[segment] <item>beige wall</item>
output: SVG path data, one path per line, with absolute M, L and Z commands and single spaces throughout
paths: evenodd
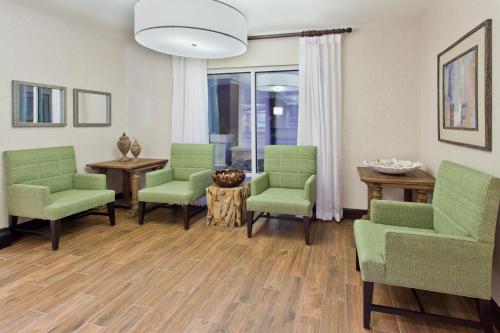
M 420 155 L 419 143 L 418 88 L 418 22 L 386 22 L 355 27 L 355 32 L 345 36 L 343 47 L 343 149 L 344 208 L 367 208 L 366 188 L 358 179 L 356 168 L 363 160 L 382 157 L 397 157 L 417 160 Z M 209 68 L 224 68 L 299 64 L 298 38 L 287 38 L 251 41 L 247 54 L 234 58 L 209 62 Z M 402 194 L 388 191 L 387 196 L 393 198 L 400 198 Z
M 498 63 L 500 56 L 499 44 L 497 42 L 500 35 L 500 0 L 435 0 L 429 8 L 421 21 L 420 74 L 420 108 L 421 122 L 420 126 L 421 136 L 421 158 L 431 172 L 435 173 L 442 160 L 449 160 L 467 165 L 500 177 L 500 95 L 498 91 L 500 84 L 500 67 Z M 488 18 L 493 18 L 493 152 L 486 152 L 439 142 L 437 138 L 437 126 L 436 111 L 437 100 L 436 91 L 437 79 L 436 75 L 437 55 L 469 31 Z M 500 232 L 497 233 L 495 268 L 493 283 L 494 298 L 500 303 Z
M 169 57 L 148 51 L 123 37 L 98 35 L 95 31 L 89 32 L 73 23 L 59 20 L 33 11 L 18 5 L 13 1 L 0 0 L 0 39 L 2 43 L 0 53 L 0 151 L 15 149 L 64 145 L 75 145 L 79 172 L 83 171 L 86 163 L 117 158 L 120 154 L 116 148 L 116 141 L 124 130 L 132 137 L 137 137 L 144 147 L 144 154 L 150 156 L 167 157 L 170 133 L 169 116 L 169 98 L 170 80 Z M 11 128 L 11 83 L 12 79 L 58 85 L 67 87 L 67 126 L 63 128 Z M 112 92 L 112 126 L 99 128 L 73 128 L 72 88 L 79 88 Z M 7 219 L 5 181 L 2 161 L 0 168 L 0 229 L 8 225 Z M 147 115 L 150 110 L 157 112 L 156 119 L 155 134 L 149 134 L 147 128 L 155 123 L 151 117 L 141 116 L 141 111 Z
M 126 47 L 126 67 L 127 103 L 128 131 L 130 137 L 138 140 L 141 145 L 143 156 L 164 158 L 170 155 L 171 129 L 171 109 L 172 87 L 171 57 L 160 54 L 136 45 L 134 40 Z

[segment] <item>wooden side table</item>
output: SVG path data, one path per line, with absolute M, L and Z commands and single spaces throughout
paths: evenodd
M 382 193 L 383 187 L 387 187 L 400 188 L 404 189 L 404 199 L 409 202 L 413 201 L 413 190 L 416 190 L 416 202 L 427 203 L 429 197 L 428 193 L 433 191 L 435 182 L 435 178 L 429 174 L 421 170 L 415 170 L 406 174 L 396 175 L 382 174 L 368 167 L 358 167 L 357 169 L 361 181 L 367 185 L 368 189 L 368 213 L 363 218 L 370 218 L 370 208 L 372 199 L 376 199 L 381 200 L 383 197 Z
M 223 188 L 216 185 L 213 185 L 207 188 L 206 192 L 207 196 L 207 207 L 208 211 L 207 216 L 207 225 L 214 225 L 230 227 L 240 227 L 245 223 L 247 214 L 246 205 L 246 200 L 250 195 L 250 183 L 244 183 L 240 186 L 232 188 Z
M 128 217 L 136 217 L 138 212 L 138 196 L 140 176 L 141 172 L 147 172 L 163 168 L 168 163 L 168 159 L 158 159 L 140 158 L 136 160 L 132 159 L 128 161 L 124 162 L 118 160 L 110 161 L 88 164 L 87 167 L 98 171 L 107 175 L 109 170 L 119 170 L 122 172 L 123 192 L 124 196 L 123 200 L 117 203 L 117 207 L 124 207 L 131 208 L 127 214 Z

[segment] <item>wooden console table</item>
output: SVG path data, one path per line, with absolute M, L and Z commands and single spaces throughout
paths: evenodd
M 206 189 L 207 199 L 207 225 L 214 225 L 230 227 L 240 227 L 245 223 L 247 214 L 246 205 L 246 200 L 250 195 L 250 183 L 244 183 L 238 187 L 228 188 L 223 188 L 216 185 L 212 185 Z
M 375 171 L 368 167 L 359 167 L 357 168 L 360 180 L 366 184 L 368 188 L 368 213 L 363 218 L 369 218 L 370 214 L 371 199 L 383 199 L 382 193 L 383 187 L 387 187 L 400 188 L 404 189 L 404 200 L 409 202 L 413 201 L 413 190 L 416 190 L 416 202 L 427 203 L 429 197 L 428 193 L 433 191 L 435 182 L 435 178 L 429 174 L 421 170 L 417 170 L 401 175 L 395 175 L 383 174 Z
M 137 216 L 138 208 L 138 196 L 140 176 L 141 172 L 146 172 L 161 169 L 168 163 L 168 159 L 158 159 L 140 158 L 136 160 L 130 159 L 129 161 L 123 162 L 118 160 L 110 161 L 88 164 L 87 167 L 108 175 L 108 170 L 118 170 L 122 172 L 123 192 L 124 198 L 117 202 L 117 206 L 131 208 L 127 214 L 128 217 L 133 217 Z

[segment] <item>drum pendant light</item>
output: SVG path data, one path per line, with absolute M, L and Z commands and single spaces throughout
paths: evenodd
M 247 51 L 247 24 L 246 17 L 236 8 L 217 0 L 140 0 L 135 6 L 135 38 L 138 43 L 146 47 L 159 52 L 185 57 L 210 59 L 217 58 L 225 58 L 240 55 Z

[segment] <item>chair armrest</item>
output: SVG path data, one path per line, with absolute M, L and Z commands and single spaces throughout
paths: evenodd
M 251 196 L 257 195 L 263 192 L 267 189 L 269 188 L 269 178 L 268 173 L 264 172 L 253 177 L 251 183 Z
M 162 170 L 158 170 L 146 173 L 145 178 L 145 187 L 148 188 L 157 186 L 173 181 L 174 177 L 172 169 L 160 169 Z
M 206 192 L 206 188 L 213 184 L 212 176 L 213 170 L 206 170 L 191 174 L 189 178 L 189 183 L 188 187 L 192 192 L 193 190 L 195 197 L 192 199 L 196 199 L 203 196 Z
M 465 237 L 431 233 L 394 230 L 386 230 L 385 237 L 384 259 L 386 270 L 386 283 L 393 283 L 402 286 L 435 291 L 479 298 L 490 298 L 493 244 L 479 242 L 470 237 Z
M 51 192 L 49 186 L 41 186 L 20 184 L 8 185 L 8 208 L 10 216 L 11 215 L 32 218 L 44 218 L 44 208 L 51 204 L 50 196 Z
M 370 219 L 373 223 L 398 226 L 418 228 L 429 229 L 433 229 L 433 206 L 430 204 L 416 203 L 382 200 L 372 200 L 371 202 Z
M 74 175 L 74 188 L 80 190 L 107 190 L 106 180 L 106 176 L 103 174 L 90 174 L 78 173 Z
M 312 175 L 306 180 L 305 185 L 305 199 L 310 201 L 311 203 L 315 203 L 316 201 L 316 175 Z

